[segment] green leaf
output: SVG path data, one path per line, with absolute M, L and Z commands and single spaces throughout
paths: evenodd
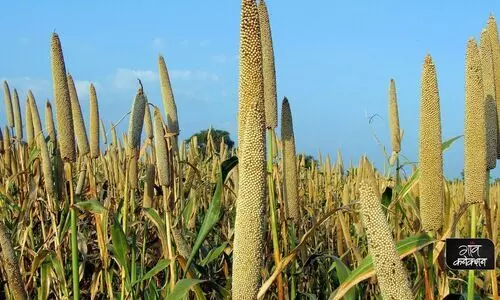
M 216 188 L 211 202 L 207 211 L 204 217 L 204 219 L 191 253 L 186 266 L 186 269 L 188 269 L 191 263 L 208 234 L 217 223 L 219 221 L 221 214 L 222 200 L 223 188 L 223 184 L 229 172 L 233 167 L 237 165 L 238 161 L 237 157 L 233 156 L 222 163 L 219 169 L 219 171 Z
M 132 285 L 134 285 L 142 281 L 148 280 L 163 270 L 170 265 L 171 261 L 168 259 L 160 259 L 157 264 L 150 270 L 141 278 L 135 281 Z
M 352 288 L 362 281 L 369 278 L 375 274 L 373 267 L 372 257 L 369 254 L 359 265 L 356 269 L 352 271 L 346 280 L 330 295 L 329 299 L 340 299 Z M 424 233 L 413 236 L 407 238 L 398 242 L 396 247 L 401 259 L 415 252 L 432 243 L 437 241 Z
M 452 144 L 460 138 L 464 136 L 462 135 L 458 135 L 458 136 L 451 138 L 442 143 L 442 150 L 443 152 L 447 150 Z
M 106 210 L 105 209 L 101 203 L 97 200 L 93 199 L 92 200 L 82 201 L 74 204 L 75 206 L 84 211 L 88 211 L 92 213 L 100 214 L 104 212 Z
M 192 287 L 202 282 L 204 282 L 204 280 L 196 279 L 183 279 L 179 281 L 178 281 L 175 286 L 171 293 L 167 296 L 167 300 L 175 300 L 184 298 Z
M 388 187 L 386 187 L 382 195 L 381 199 L 381 203 L 384 209 L 383 210 L 386 215 L 387 213 L 387 209 L 390 205 L 392 201 L 392 188 Z
M 166 231 L 166 227 L 164 222 L 159 215 L 156 210 L 155 210 L 151 208 L 144 208 L 145 212 L 145 215 L 149 218 L 147 219 L 151 220 L 156 227 L 158 232 L 158 236 L 161 242 L 163 251 L 167 250 L 168 245 L 167 240 L 168 242 Z
M 158 299 L 158 295 L 156 287 L 154 283 L 152 282 L 150 282 L 148 289 L 145 290 L 145 299 L 148 300 L 154 300 Z
M 398 196 L 398 200 L 404 199 L 406 203 L 408 203 L 412 208 L 417 216 L 419 216 L 419 210 L 413 199 L 409 194 L 409 191 L 418 183 L 420 170 L 417 168 L 410 178 L 407 180 L 403 186 L 399 185 L 395 185 L 395 190 Z M 442 151 L 444 152 L 451 147 L 453 143 L 464 135 L 460 135 L 449 139 L 442 143 Z M 391 205 L 396 202 L 398 201 L 394 201 L 391 204 Z
M 210 263 L 214 260 L 217 259 L 224 250 L 228 244 L 228 242 L 225 242 L 218 247 L 217 248 L 211 249 L 207 255 L 200 263 L 201 266 L 205 266 Z
M 29 154 L 28 165 L 29 166 L 31 166 L 35 159 L 39 156 L 40 150 L 37 148 L 32 148 L 32 149 Z
M 186 221 L 190 219 L 193 211 L 194 207 L 195 198 L 190 196 L 183 211 L 183 219 Z
M 30 276 L 34 276 L 36 271 L 45 260 L 46 258 L 50 253 L 49 251 L 44 249 L 40 249 L 38 253 L 36 255 L 32 263 L 30 272 Z
M 47 259 L 49 259 L 46 261 L 50 261 L 58 282 L 58 284 L 62 285 L 62 289 L 64 296 L 67 296 L 64 298 L 68 298 L 67 284 L 66 281 L 64 269 L 61 264 L 56 255 L 53 251 Z
M 333 263 L 328 271 L 329 273 L 334 267 L 337 271 L 336 273 L 338 278 L 340 282 L 340 284 L 343 284 L 348 278 L 351 272 L 351 270 L 345 265 L 341 259 L 335 256 L 332 256 L 333 260 L 334 258 L 334 263 Z M 356 289 L 352 289 L 347 292 L 344 298 L 344 299 L 349 300 L 354 300 L 356 299 L 357 287 Z
M 113 225 L 111 229 L 112 245 L 112 249 L 115 258 L 120 265 L 125 268 L 126 272 L 128 273 L 127 259 L 127 255 L 129 250 L 129 246 L 126 237 L 118 220 L 115 215 Z
M 224 182 L 226 180 L 227 176 L 232 169 L 238 164 L 238 158 L 235 156 L 233 156 L 222 162 L 221 166 L 222 174 L 222 181 Z
M 40 287 L 38 291 L 39 291 L 39 299 L 46 299 L 48 298 L 50 279 L 50 263 L 46 262 L 44 262 L 41 267 L 40 278 Z

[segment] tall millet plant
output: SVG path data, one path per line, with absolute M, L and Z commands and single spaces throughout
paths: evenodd
M 64 162 L 65 175 L 69 186 L 69 198 L 71 214 L 71 238 L 72 260 L 73 295 L 74 299 L 80 299 L 78 261 L 77 223 L 77 213 L 74 204 L 72 176 L 72 163 L 76 160 L 75 140 L 70 98 L 63 54 L 60 41 L 58 36 L 54 31 L 51 41 L 51 57 L 54 97 L 56 104 L 57 128 L 59 135 L 59 140 L 58 147 L 60 148 L 61 156 Z
M 278 238 L 278 223 L 274 184 L 274 179 L 273 172 L 274 166 L 273 162 L 276 150 L 273 146 L 272 140 L 275 133 L 274 131 L 277 125 L 277 101 L 276 80 L 273 45 L 271 29 L 268 11 L 266 4 L 264 0 L 259 0 L 258 9 L 260 23 L 262 56 L 264 87 L 264 96 L 267 139 L 267 168 L 269 205 L 270 221 L 273 244 L 273 258 L 277 266 L 281 258 L 280 249 Z M 283 281 L 281 273 L 277 278 L 278 292 L 278 299 L 284 299 Z
M 236 204 L 235 228 L 233 250 L 232 299 L 256 299 L 261 282 L 261 267 L 263 263 L 264 237 L 266 186 L 265 159 L 265 116 L 263 82 L 261 41 L 258 10 L 255 0 L 243 0 L 241 8 L 240 39 L 239 102 L 239 125 L 238 129 L 239 149 L 239 189 Z
M 471 209 L 471 227 L 470 237 L 476 238 L 476 216 L 477 208 L 475 204 L 481 203 L 485 200 L 487 180 L 487 156 L 486 123 L 485 118 L 486 116 L 483 85 L 483 77 L 481 67 L 481 58 L 475 39 L 470 39 L 467 44 L 466 57 L 465 82 L 465 106 L 464 153 L 465 159 L 464 172 L 465 198 L 466 202 L 472 204 Z M 474 291 L 474 271 L 470 269 L 468 281 L 468 299 L 473 299 Z
M 420 168 L 419 185 L 420 213 L 422 222 L 422 226 L 425 231 L 437 231 L 442 227 L 443 221 L 444 196 L 443 177 L 442 140 L 441 134 L 440 103 L 436 71 L 435 66 L 430 55 L 427 55 L 424 60 L 421 83 L 420 121 L 419 134 L 419 158 Z

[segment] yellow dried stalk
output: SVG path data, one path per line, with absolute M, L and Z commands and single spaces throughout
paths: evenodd
M 96 158 L 100 155 L 99 132 L 99 115 L 98 102 L 94 85 L 91 82 L 89 90 L 90 112 L 90 152 L 92 158 Z
M 494 77 L 492 50 L 489 36 L 486 30 L 483 30 L 480 37 L 480 47 L 481 63 L 485 108 L 486 143 L 487 169 L 491 170 L 496 167 L 497 153 L 497 109 L 495 99 L 496 99 Z
M 485 195 L 487 175 L 486 138 L 485 107 L 484 103 L 483 80 L 481 68 L 481 63 L 479 51 L 475 40 L 471 38 L 468 42 L 467 48 L 466 59 L 465 92 L 465 123 L 464 138 L 465 162 L 464 169 L 465 199 L 467 203 L 481 203 L 484 199 Z
M 244 133 L 248 108 L 256 101 L 264 98 L 264 93 L 261 39 L 258 10 L 255 0 L 243 0 L 242 3 L 240 27 L 239 71 L 239 89 L 238 128 L 238 148 L 241 149 L 244 147 Z
M 76 157 L 75 144 L 75 138 L 72 115 L 71 108 L 71 104 L 64 60 L 63 54 L 60 41 L 58 35 L 54 32 L 52 36 L 51 45 L 51 54 L 52 72 L 54 96 L 56 105 L 57 125 L 57 131 L 59 135 L 58 145 L 60 150 L 63 161 L 75 161 Z
M 427 55 L 424 60 L 422 73 L 421 90 L 420 116 L 419 139 L 419 149 L 420 171 L 419 181 L 420 201 L 420 212 L 423 230 L 429 231 L 441 229 L 443 222 L 443 173 L 441 128 L 440 107 L 440 103 L 436 71 L 435 66 L 430 55 Z
M 49 139 L 54 145 L 56 142 L 56 131 L 54 123 L 53 113 L 51 104 L 48 99 L 46 103 L 45 120 L 45 126 L 48 133 Z
M 179 134 L 179 127 L 177 113 L 177 109 L 172 89 L 168 72 L 165 61 L 162 55 L 159 55 L 158 61 L 161 90 L 162 98 L 165 112 L 167 128 L 168 132 L 174 134 Z
M 500 44 L 498 35 L 498 31 L 496 21 L 493 15 L 490 15 L 488 20 L 487 27 L 487 33 L 489 37 L 492 50 L 493 69 L 495 89 L 497 114 L 497 120 L 500 120 Z M 498 122 L 497 131 L 497 158 L 500 159 L 500 122 Z
M 263 98 L 247 107 L 247 121 L 244 133 L 245 142 L 241 151 L 239 159 L 239 189 L 236 204 L 236 214 L 234 231 L 232 290 L 232 299 L 256 299 L 261 282 L 261 267 L 263 263 L 262 255 L 264 248 L 264 233 L 266 198 L 265 141 L 265 116 Z M 254 1 L 243 1 L 244 9 L 256 9 Z
M 390 79 L 389 96 L 389 122 L 391 137 L 391 143 L 392 151 L 398 153 L 400 152 L 401 147 L 399 119 L 396 88 L 394 79 Z
M 365 174 L 362 182 L 361 180 L 359 191 L 360 195 L 360 212 L 363 225 L 368 241 L 368 250 L 373 259 L 373 263 L 381 293 L 384 299 L 413 299 L 407 272 L 400 259 L 396 247 L 391 231 L 381 207 L 380 198 L 377 194 L 378 187 L 372 185 L 372 180 L 366 178 L 373 178 L 373 171 L 367 159 L 363 171 Z
M 80 157 L 90 153 L 90 149 L 83 116 L 80 105 L 74 82 L 72 77 L 68 72 L 67 77 L 69 89 L 69 93 L 71 102 L 72 116 L 78 149 Z
M 264 81 L 264 95 L 266 119 L 266 128 L 277 128 L 277 101 L 276 80 L 273 45 L 268 10 L 264 0 L 260 0 L 258 7 L 261 34 L 262 54 L 263 73 Z
M 7 81 L 3 81 L 4 93 L 4 99 L 6 116 L 9 128 L 13 128 L 14 127 L 14 123 L 13 110 L 12 106 L 10 89 L 8 84 Z
M 20 103 L 18 93 L 16 89 L 14 89 L 13 92 L 12 107 L 13 105 L 14 123 L 15 127 L 16 139 L 17 141 L 21 142 L 23 138 L 23 131 L 22 116 L 20 107 Z
M 295 141 L 293 127 L 293 121 L 289 103 L 286 97 L 285 97 L 282 103 L 281 130 L 281 135 L 283 146 L 283 181 L 284 185 L 283 192 L 283 196 L 288 219 L 289 217 L 295 222 L 300 221 L 300 209 L 298 195 L 297 175 Z
M 52 164 L 50 158 L 48 149 L 42 129 L 42 127 L 38 109 L 35 99 L 31 91 L 28 91 L 28 100 L 31 113 L 30 117 L 32 118 L 33 130 L 37 146 L 40 151 L 42 166 L 42 170 L 44 177 L 44 181 L 45 185 L 46 193 L 51 196 L 54 194 L 54 186 L 52 174 Z

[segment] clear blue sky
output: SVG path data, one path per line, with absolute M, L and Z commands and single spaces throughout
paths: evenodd
M 351 157 L 355 164 L 364 152 L 380 167 L 384 155 L 372 136 L 372 128 L 386 147 L 390 147 L 387 114 L 387 92 L 390 78 L 396 78 L 401 126 L 405 130 L 402 153 L 412 160 L 418 160 L 418 118 L 421 67 L 425 54 L 430 52 L 436 65 L 440 90 L 443 140 L 463 133 L 465 47 L 469 37 L 478 37 L 491 12 L 500 19 L 500 1 L 396 1 L 286 1 L 268 0 L 274 44 L 279 104 L 283 96 L 287 96 L 291 103 L 298 151 L 317 155 L 318 151 L 336 156 L 337 149 L 341 149 L 346 165 Z M 88 82 L 96 83 L 101 116 L 107 124 L 117 120 L 129 110 L 137 87 L 136 77 L 142 78 L 150 103 L 161 104 L 157 72 L 157 54 L 164 54 L 170 73 L 179 115 L 182 138 L 211 125 L 230 132 L 233 140 L 237 140 L 236 129 L 240 1 L 230 0 L 208 1 L 181 1 L 99 1 L 86 1 L 74 5 L 61 1 L 10 1 L 2 5 L 3 12 L 0 22 L 3 43 L 0 49 L 0 79 L 5 79 L 18 90 L 23 102 L 28 88 L 32 88 L 39 104 L 52 97 L 49 47 L 51 34 L 55 29 L 61 38 L 67 69 L 76 80 L 83 109 L 88 114 Z M 446 177 L 458 177 L 463 167 L 463 138 L 445 154 L 444 164 Z M 365 116 L 380 114 L 371 128 Z M 4 106 L 0 104 L 0 123 L 5 124 Z M 491 174 L 497 178 L 500 167 Z

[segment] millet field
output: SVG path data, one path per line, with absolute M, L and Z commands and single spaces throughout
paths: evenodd
M 316 160 L 296 152 L 293 118 L 295 114 L 293 96 L 277 100 L 276 79 L 271 20 L 264 0 L 241 0 L 237 137 L 236 148 L 209 129 L 205 135 L 181 141 L 177 108 L 167 66 L 168 57 L 158 56 L 157 63 L 162 99 L 148 99 L 147 91 L 138 77 L 135 96 L 122 102 L 129 112 L 118 120 L 111 120 L 99 112 L 98 89 L 91 83 L 89 87 L 89 111 L 83 111 L 71 71 L 71 61 L 65 61 L 63 53 L 65 36 L 47 33 L 47 49 L 30 49 L 50 53 L 53 98 L 44 103 L 32 90 L 22 96 L 7 80 L 2 83 L 6 124 L 0 129 L 0 299 L 331 299 L 442 299 L 450 294 L 461 294 L 464 299 L 498 299 L 500 265 L 499 258 L 500 182 L 488 179 L 500 156 L 500 45 L 497 25 L 493 15 L 487 16 L 479 39 L 464 40 L 463 46 L 465 75 L 464 102 L 458 106 L 465 109 L 462 135 L 446 139 L 442 138 L 439 81 L 431 54 L 422 54 L 419 124 L 418 162 L 407 161 L 404 155 L 404 131 L 399 124 L 397 82 L 387 77 L 387 101 L 390 133 L 391 141 L 383 170 L 376 169 L 368 157 L 362 156 L 355 164 L 344 161 L 340 151 L 333 155 L 320 153 Z M 496 269 L 481 271 L 451 270 L 445 263 L 445 239 L 470 237 L 487 238 L 495 243 Z M 465 142 L 463 180 L 447 180 L 443 174 L 443 154 L 460 138 Z M 117 132 L 120 124 L 129 124 L 126 132 Z

